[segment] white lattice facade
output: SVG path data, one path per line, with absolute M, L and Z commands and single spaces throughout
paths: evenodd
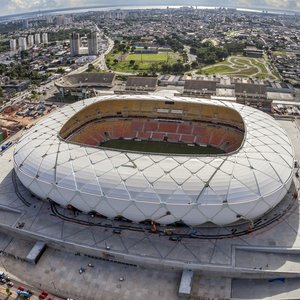
M 110 218 L 122 216 L 135 222 L 143 221 L 149 219 L 162 224 L 168 224 L 178 221 L 194 226 L 209 222 L 222 226 L 233 223 L 241 218 L 248 220 L 254 220 L 272 209 L 284 198 L 292 182 L 294 162 L 294 155 L 291 143 L 285 132 L 273 118 L 262 112 L 247 106 L 222 101 L 173 97 L 172 101 L 183 101 L 193 103 L 207 103 L 218 106 L 225 106 L 235 110 L 241 115 L 245 125 L 245 138 L 241 147 L 236 151 L 227 155 L 201 156 L 171 155 L 120 151 L 73 144 L 61 139 L 58 134 L 65 123 L 80 110 L 96 102 L 114 99 L 137 99 L 141 101 L 158 99 L 170 101 L 170 96 L 166 98 L 152 95 L 136 96 L 125 95 L 121 96 L 107 96 L 88 99 L 62 108 L 39 121 L 36 126 L 27 131 L 17 144 L 14 154 L 15 169 L 20 180 L 30 191 L 42 199 L 51 199 L 63 206 L 71 205 L 85 212 L 95 211 Z

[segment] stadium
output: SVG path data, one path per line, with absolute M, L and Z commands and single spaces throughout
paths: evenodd
M 292 183 L 294 164 L 294 154 L 292 145 L 286 133 L 272 117 L 256 109 L 235 103 L 214 100 L 146 95 L 141 96 L 133 95 L 114 95 L 91 98 L 66 106 L 44 118 L 24 134 L 14 150 L 14 168 L 19 179 L 30 192 L 43 200 L 51 200 L 64 207 L 73 207 L 85 213 L 94 212 L 108 218 L 122 217 L 133 222 L 151 221 L 160 224 L 172 224 L 178 221 L 192 227 L 212 223 L 219 226 L 224 226 L 242 221 L 253 222 L 277 206 L 286 195 Z

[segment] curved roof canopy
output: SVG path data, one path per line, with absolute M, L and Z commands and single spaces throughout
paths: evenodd
M 253 220 L 264 214 L 278 204 L 286 194 L 292 182 L 294 155 L 291 143 L 285 132 L 273 118 L 258 110 L 238 104 L 214 100 L 194 99 L 148 95 L 140 96 L 122 95 L 99 97 L 85 100 L 64 107 L 42 119 L 21 138 L 15 149 L 14 156 L 15 169 L 19 178 L 26 187 L 42 199 L 49 198 L 64 206 L 71 205 L 85 212 L 96 211 L 108 217 L 122 216 L 133 221 L 138 222 L 148 219 L 164 224 L 182 221 L 189 225 L 198 225 L 208 222 L 212 222 L 218 225 L 225 225 L 235 222 L 241 218 Z M 61 138 L 58 134 L 75 114 L 94 103 L 125 99 L 140 101 L 141 105 L 153 100 L 189 104 L 210 105 L 229 108 L 237 112 L 242 117 L 245 134 L 244 142 L 238 150 L 227 155 L 203 156 L 166 155 L 149 153 L 137 153 L 105 149 L 73 144 Z

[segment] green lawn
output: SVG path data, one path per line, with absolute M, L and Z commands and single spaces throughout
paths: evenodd
M 271 74 L 269 74 L 267 62 L 264 58 L 253 58 L 238 56 L 232 56 L 223 61 L 223 62 L 207 66 L 203 68 L 198 71 L 199 74 L 204 74 L 211 75 L 218 74 L 227 75 L 235 77 L 252 77 L 250 76 L 256 77 L 262 79 L 268 78 L 273 79 L 277 79 L 277 74 L 275 74 L 273 70 L 270 70 Z
M 268 71 L 265 65 L 265 64 L 260 61 L 252 61 L 252 63 L 256 66 L 258 66 L 261 70 L 262 73 L 268 74 Z
M 203 67 L 202 72 L 207 75 L 219 74 L 230 73 L 235 71 L 236 70 L 228 66 L 224 65 L 218 65 L 218 64 L 208 68 L 204 68 Z
M 272 54 L 278 56 L 279 55 L 280 56 L 284 56 L 288 54 L 293 54 L 293 52 L 291 51 L 279 50 L 277 51 L 272 51 Z
M 108 67 L 109 67 L 115 71 L 119 72 L 130 73 L 147 72 L 153 64 L 159 64 L 167 62 L 172 64 L 178 61 L 182 57 L 176 53 L 170 52 L 160 52 L 157 54 L 124 54 L 120 52 L 116 52 L 112 51 L 106 57 L 106 62 Z M 131 60 L 136 62 L 134 64 L 130 64 Z M 117 63 L 113 62 L 116 60 L 118 61 Z
M 112 64 L 111 66 L 113 70 L 119 72 L 132 73 L 142 71 L 146 71 L 150 68 L 151 64 L 149 63 L 137 63 L 134 65 L 130 65 L 129 62 L 125 61 L 120 61 L 116 64 Z
M 153 141 L 146 141 L 124 140 L 110 140 L 99 145 L 102 147 L 125 150 L 143 152 L 159 153 L 182 154 L 222 154 L 225 152 L 220 149 L 212 147 L 190 146 L 186 144 L 182 143 L 176 143 Z

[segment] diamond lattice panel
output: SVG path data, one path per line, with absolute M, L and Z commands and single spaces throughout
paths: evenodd
M 234 103 L 229 103 L 216 100 L 176 98 L 148 95 L 141 96 L 121 95 L 113 95 L 84 100 L 64 107 L 47 116 L 26 132 L 15 147 L 14 164 L 17 175 L 25 186 L 46 201 L 47 197 L 64 206 L 70 204 L 86 212 L 94 210 L 110 218 L 120 215 L 137 222 L 149 219 L 165 224 L 180 220 L 189 225 L 199 225 L 209 221 L 219 225 L 225 225 L 235 222 L 237 218 L 256 219 L 278 204 L 286 194 L 291 184 L 294 164 L 294 154 L 290 140 L 284 131 L 273 118 L 253 108 Z M 109 103 L 116 99 L 141 101 L 140 108 L 145 101 L 161 103 L 168 101 L 214 105 L 213 111 L 219 107 L 227 107 L 239 113 L 244 121 L 246 134 L 242 146 L 235 152 L 227 155 L 199 156 L 150 154 L 108 150 L 73 144 L 59 138 L 58 133 L 66 122 L 73 116 L 93 103 Z

